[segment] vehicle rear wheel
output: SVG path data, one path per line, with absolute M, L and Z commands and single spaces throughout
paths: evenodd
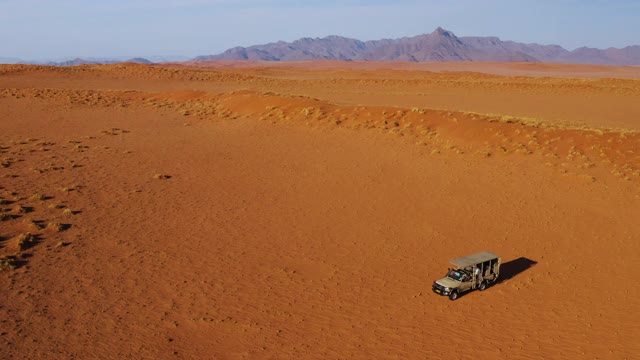
M 483 291 L 487 289 L 487 284 L 484 280 L 480 285 L 479 288 L 480 291 Z
M 454 290 L 454 291 L 451 292 L 449 296 L 449 299 L 452 301 L 456 300 L 458 297 L 458 292 Z

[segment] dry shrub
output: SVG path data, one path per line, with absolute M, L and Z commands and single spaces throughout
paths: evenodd
M 47 206 L 50 209 L 55 209 L 60 208 L 63 206 L 58 203 L 52 203 Z
M 155 179 L 163 180 L 168 179 L 172 178 L 171 177 L 170 175 L 162 174 L 156 174 L 152 177 Z
M 17 214 L 21 214 L 29 212 L 27 211 L 29 210 L 21 205 L 15 205 L 11 210 L 12 213 Z
M 36 201 L 41 201 L 45 200 L 45 196 L 44 196 L 40 194 L 35 194 L 29 198 L 31 199 L 29 200 Z
M 46 229 L 49 230 L 56 232 L 60 232 L 64 230 L 64 225 L 60 224 L 62 223 L 54 222 L 49 222 L 47 225 Z
M 35 244 L 35 237 L 30 233 L 19 234 L 15 239 L 16 245 L 19 250 L 25 250 L 29 248 Z
M 7 256 L 1 256 L 0 259 L 0 270 L 13 270 L 17 268 L 18 260 L 16 256 L 14 255 L 9 255 Z
M 63 211 L 63 215 L 70 216 L 68 215 L 73 215 L 75 214 L 74 211 L 69 208 L 65 208 Z
M 24 224 L 29 228 L 36 231 L 40 229 L 41 227 L 37 222 L 29 218 L 25 218 L 23 221 Z
M 578 175 L 578 178 L 585 181 L 590 182 L 595 182 L 598 180 L 595 177 L 587 174 L 580 174 L 582 175 Z

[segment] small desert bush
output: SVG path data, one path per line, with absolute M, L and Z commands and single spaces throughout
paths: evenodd
M 16 214 L 20 214 L 28 212 L 28 209 L 20 205 L 15 205 L 11 210 L 12 213 Z
M 17 266 L 18 261 L 16 256 L 12 255 L 7 255 L 9 256 L 4 256 L 0 257 L 0 270 L 12 270 L 16 268 Z
M 29 200 L 36 201 L 41 201 L 45 200 L 45 196 L 44 196 L 40 194 L 35 194 L 29 198 L 31 199 Z
M 52 203 L 47 206 L 48 208 L 54 210 L 52 209 L 57 209 L 63 207 L 63 206 L 57 203 Z
M 36 231 L 40 229 L 41 228 L 39 224 L 35 221 L 34 220 L 29 218 L 25 218 L 23 221 L 24 224 L 31 229 Z
M 60 232 L 64 230 L 64 225 L 60 224 L 62 223 L 54 222 L 49 222 L 47 225 L 46 229 L 49 230 L 57 232 Z
M 26 233 L 18 235 L 15 239 L 16 243 L 16 244 L 19 250 L 25 250 L 32 246 L 35 242 L 35 240 L 34 236 L 30 233 Z

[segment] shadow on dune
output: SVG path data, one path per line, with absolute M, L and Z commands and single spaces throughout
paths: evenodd
M 498 281 L 500 283 L 513 278 L 523 272 L 536 265 L 538 262 L 525 257 L 521 257 L 514 260 L 509 261 L 501 264 L 500 269 L 500 275 Z

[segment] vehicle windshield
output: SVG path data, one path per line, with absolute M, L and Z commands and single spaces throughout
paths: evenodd
M 462 281 L 463 276 L 463 272 L 462 272 L 458 270 L 451 269 L 447 275 L 447 277 L 457 281 Z

